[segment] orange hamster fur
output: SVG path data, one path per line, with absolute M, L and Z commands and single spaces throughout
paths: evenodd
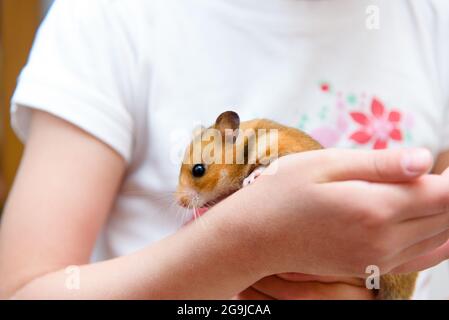
M 215 124 L 207 128 L 199 128 L 194 133 L 194 139 L 187 148 L 180 171 L 177 193 L 177 201 L 181 206 L 194 209 L 211 207 L 234 192 L 242 188 L 245 180 L 254 172 L 279 157 L 294 153 L 322 149 L 321 145 L 310 136 L 298 129 L 285 126 L 267 119 L 258 119 L 241 122 L 238 114 L 232 111 L 226 111 L 217 118 Z M 384 275 L 380 279 L 380 289 L 375 291 L 376 299 L 410 299 L 414 291 L 417 273 Z M 205 150 L 213 139 L 223 139 L 217 148 L 220 152 L 213 152 L 196 154 L 195 150 Z M 275 129 L 277 133 L 277 139 L 272 139 L 269 133 L 271 129 Z M 268 141 L 262 145 L 261 140 Z M 229 164 L 228 159 L 232 159 Z

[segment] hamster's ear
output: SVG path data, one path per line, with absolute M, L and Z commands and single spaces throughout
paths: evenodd
M 234 143 L 236 139 L 238 134 L 238 130 L 240 125 L 240 120 L 239 116 L 236 112 L 232 111 L 226 111 L 219 115 L 215 123 L 214 128 L 220 131 L 222 137 L 227 138 L 227 136 L 231 134 L 233 139 Z

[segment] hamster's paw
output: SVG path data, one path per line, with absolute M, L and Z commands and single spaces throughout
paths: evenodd
M 260 166 L 254 170 L 248 177 L 244 179 L 243 183 L 243 187 L 245 187 L 255 182 L 256 178 L 260 176 L 263 171 L 264 171 L 266 167 L 262 166 Z

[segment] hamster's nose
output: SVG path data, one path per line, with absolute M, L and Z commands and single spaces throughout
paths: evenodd
M 183 207 L 186 208 L 188 208 L 190 205 L 190 199 L 186 196 L 180 196 L 182 197 L 178 198 L 178 204 Z

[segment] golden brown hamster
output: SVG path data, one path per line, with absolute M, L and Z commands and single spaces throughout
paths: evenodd
M 184 207 L 193 209 L 197 218 L 211 207 L 242 187 L 257 176 L 259 170 L 277 158 L 294 153 L 322 149 L 321 145 L 310 136 L 298 129 L 282 125 L 273 121 L 265 119 L 258 119 L 241 122 L 238 114 L 232 111 L 226 111 L 218 116 L 214 125 L 207 128 L 202 127 L 195 130 L 193 140 L 187 148 L 180 171 L 179 180 L 176 194 L 178 203 Z M 413 295 L 417 273 L 396 275 L 385 275 L 380 277 L 380 289 L 376 291 L 376 298 L 381 299 L 409 299 Z

